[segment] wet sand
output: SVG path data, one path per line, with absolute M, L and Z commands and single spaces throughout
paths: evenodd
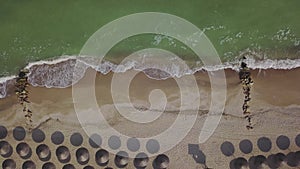
M 300 68 L 291 70 L 272 70 L 252 71 L 252 76 L 254 83 L 251 93 L 250 111 L 253 115 L 253 130 L 246 130 L 247 122 L 242 113 L 243 95 L 237 72 L 226 70 L 227 90 L 227 97 L 225 111 L 215 132 L 205 143 L 199 144 L 198 138 L 210 105 L 210 83 L 206 72 L 197 72 L 195 75 L 201 96 L 200 109 L 194 126 L 184 139 L 175 147 L 165 153 L 170 159 L 169 169 L 186 168 L 190 169 L 207 167 L 216 169 L 229 168 L 230 161 L 241 156 L 247 160 L 253 156 L 262 155 L 266 157 L 281 152 L 286 155 L 291 152 L 299 151 L 300 147 L 295 144 L 295 138 L 300 132 L 300 92 L 299 88 L 300 76 Z M 165 112 L 156 120 L 148 124 L 141 124 L 130 122 L 119 114 L 115 108 L 110 93 L 110 86 L 113 73 L 102 75 L 98 73 L 95 84 L 96 88 L 97 103 L 103 112 L 106 119 L 111 126 L 123 134 L 133 137 L 149 137 L 160 133 L 170 127 L 178 115 L 180 104 L 180 91 L 174 79 L 160 80 L 150 79 L 142 73 L 138 74 L 131 83 L 130 90 L 130 99 L 134 106 L 140 109 L 147 110 L 150 106 L 148 99 L 150 91 L 159 88 L 165 92 L 168 102 Z M 90 156 L 89 164 L 97 168 L 94 158 L 97 150 L 89 145 L 88 137 L 82 130 L 73 107 L 72 88 L 57 89 L 29 86 L 30 107 L 33 112 L 34 125 L 46 133 L 46 138 L 43 143 L 49 145 L 52 153 L 51 162 L 55 163 L 57 168 L 62 168 L 63 164 L 58 161 L 55 154 L 55 150 L 58 146 L 51 142 L 51 134 L 56 131 L 61 131 L 66 136 L 63 144 L 70 148 L 72 157 L 70 162 L 78 168 L 84 168 L 76 162 L 75 151 L 80 147 L 71 145 L 70 136 L 75 132 L 80 132 L 84 138 L 81 147 L 85 147 L 89 150 Z M 25 126 L 25 120 L 22 108 L 17 102 L 16 96 L 11 96 L 0 100 L 0 124 L 8 128 L 8 136 L 4 139 L 12 145 L 14 150 L 19 141 L 14 140 L 12 130 L 17 126 Z M 24 141 L 29 144 L 33 150 L 33 154 L 30 159 L 36 163 L 38 169 L 44 163 L 38 159 L 35 153 L 35 149 L 38 144 L 33 141 L 28 131 Z M 239 142 L 248 138 L 253 143 L 253 150 L 248 154 L 243 153 L 239 147 Z M 276 143 L 276 139 L 281 135 L 286 135 L 290 140 L 289 149 L 281 150 Z M 269 138 L 272 144 L 270 150 L 264 153 L 256 142 L 263 137 Z M 227 141 L 234 145 L 234 153 L 228 146 L 229 156 L 224 155 L 221 149 L 221 144 Z M 199 156 L 189 154 L 189 147 L 199 146 L 204 155 L 191 148 Z M 15 160 L 19 167 L 25 160 L 19 158 L 15 151 L 10 158 Z M 111 154 L 108 166 L 115 168 L 114 155 Z M 126 168 L 134 168 L 132 158 Z M 150 160 L 147 168 L 152 168 L 153 156 Z M 291 168 L 285 163 L 280 168 Z M 7 158 L 0 158 L 1 163 Z M 87 109 L 90 103 L 86 103 Z M 104 138 L 102 142 L 108 142 Z M 269 168 L 264 164 L 263 168 Z

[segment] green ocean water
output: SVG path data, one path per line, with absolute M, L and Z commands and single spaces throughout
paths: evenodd
M 204 31 L 215 47 L 223 61 L 228 61 L 238 59 L 239 52 L 248 49 L 266 54 L 266 57 L 273 59 L 300 58 L 300 24 L 299 20 L 300 12 L 300 0 L 294 0 L 285 1 L 281 0 L 254 0 L 248 1 L 228 0 L 224 1 L 216 0 L 207 1 L 203 0 L 113 0 L 106 1 L 102 0 L 30 0 L 26 1 L 16 0 L 0 0 L 0 64 L 0 77 L 11 75 L 16 73 L 20 68 L 24 67 L 27 63 L 47 59 L 64 55 L 77 55 L 84 44 L 90 36 L 102 26 L 109 22 L 126 15 L 141 12 L 160 12 L 172 14 L 183 18 L 194 24 Z M 158 35 L 148 35 L 150 34 L 132 37 L 123 41 L 117 45 L 110 51 L 109 56 L 112 60 L 120 55 L 126 55 L 143 48 L 154 47 L 158 47 L 172 51 L 187 59 L 193 58 L 193 53 L 181 43 L 171 38 Z

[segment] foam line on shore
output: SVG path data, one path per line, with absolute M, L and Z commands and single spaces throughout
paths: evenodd
M 175 64 L 170 63 L 165 65 L 149 64 L 139 63 L 134 61 L 126 62 L 122 65 L 118 65 L 108 61 L 104 61 L 100 64 L 94 66 L 95 61 L 94 59 L 81 56 L 63 56 L 56 59 L 45 61 L 47 60 L 29 63 L 26 67 L 30 71 L 28 80 L 31 85 L 50 88 L 65 88 L 70 86 L 82 78 L 87 68 L 91 68 L 103 74 L 106 74 L 110 72 L 125 72 L 131 69 L 144 72 L 149 78 L 161 80 L 174 77 L 178 78 L 185 75 L 190 75 L 200 71 L 216 71 L 224 69 L 231 69 L 235 71 L 239 71 L 239 65 L 240 61 L 237 60 L 233 62 L 226 62 L 221 65 L 201 65 L 188 69 L 182 69 Z M 261 60 L 256 60 L 250 57 L 245 60 L 246 61 L 250 69 L 279 69 L 288 70 L 300 67 L 300 59 L 273 60 L 269 59 Z M 8 87 L 14 84 L 14 80 L 16 76 L 0 77 L 0 98 L 4 98 L 7 94 Z M 74 69 L 76 65 L 77 70 Z

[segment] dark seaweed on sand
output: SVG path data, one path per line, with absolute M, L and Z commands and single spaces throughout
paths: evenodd
M 248 122 L 247 129 L 253 129 L 252 122 L 252 116 L 249 110 L 249 103 L 251 99 L 250 96 L 250 91 L 252 84 L 253 86 L 253 81 L 251 77 L 250 69 L 248 68 L 246 63 L 243 61 L 242 60 L 239 73 L 239 78 L 241 81 L 243 89 L 243 92 L 245 96 L 244 98 L 244 102 L 242 107 L 243 113 Z M 243 58 L 243 60 L 246 59 L 247 58 Z
M 21 69 L 19 73 L 17 79 L 16 77 L 16 81 L 15 85 L 16 89 L 15 92 L 18 98 L 19 103 L 23 106 L 23 112 L 26 119 L 27 125 L 31 126 L 29 127 L 31 130 L 32 116 L 32 111 L 29 109 L 27 104 L 29 104 L 30 103 L 28 95 L 28 90 L 25 89 L 29 86 L 28 81 L 27 73 L 28 75 L 29 71 L 26 69 Z

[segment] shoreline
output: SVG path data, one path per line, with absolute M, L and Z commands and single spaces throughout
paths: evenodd
M 160 62 L 157 60 L 150 64 L 138 64 L 130 61 L 121 66 L 117 65 L 112 62 L 105 61 L 101 64 L 97 66 L 93 66 L 87 62 L 84 62 L 82 67 L 76 72 L 73 71 L 76 64 L 76 56 L 64 56 L 61 58 L 49 61 L 40 61 L 28 64 L 26 68 L 30 70 L 29 81 L 30 85 L 51 88 L 65 88 L 73 85 L 73 75 L 76 75 L 76 81 L 81 79 L 86 69 L 92 68 L 105 75 L 111 72 L 117 73 L 118 72 L 122 73 L 131 70 L 136 70 L 141 71 L 150 78 L 158 80 L 162 80 L 170 78 L 179 77 L 198 73 L 199 72 L 212 71 L 210 72 L 221 70 L 230 71 L 232 70 L 237 72 L 239 69 L 239 61 L 228 63 L 223 63 L 222 65 L 206 66 L 197 66 L 193 68 L 179 68 L 171 63 L 166 63 L 160 67 L 155 65 Z M 248 58 L 246 61 L 250 69 L 254 71 L 264 72 L 270 70 L 280 70 L 285 71 L 297 69 L 300 67 L 300 59 L 292 60 L 288 59 L 284 60 L 271 60 L 255 61 L 254 59 Z M 11 94 L 16 76 L 0 77 L 0 99 L 5 98 L 7 94 Z
M 256 95 L 260 98 L 266 100 L 273 100 L 277 104 L 283 103 L 283 106 L 289 103 L 300 103 L 300 98 L 294 95 L 299 93 L 297 86 L 297 82 L 300 81 L 300 77 L 298 76 L 300 73 L 300 68 L 294 68 L 296 69 L 286 70 L 271 69 L 263 70 L 251 70 L 252 75 L 255 83 L 254 87 Z M 231 90 L 239 90 L 241 87 L 238 77 L 238 72 L 230 69 L 225 70 L 225 74 L 227 83 L 227 88 L 231 93 Z M 185 75 L 188 76 L 194 76 L 196 80 L 199 87 L 200 88 L 204 87 L 207 93 L 211 89 L 209 88 L 210 82 L 207 71 L 199 71 L 192 75 Z M 31 94 L 36 93 L 35 90 L 39 93 L 52 92 L 59 94 L 59 91 L 68 91 L 68 95 L 71 95 L 72 86 L 64 88 L 49 87 L 36 86 L 30 85 L 29 89 L 32 90 Z M 158 86 L 162 84 L 170 84 L 174 87 L 175 82 L 173 78 L 170 78 L 161 80 L 157 80 L 150 78 L 143 72 L 139 72 L 138 75 L 142 80 L 139 81 L 145 84 L 141 85 L 148 85 L 142 81 L 148 81 L 148 83 L 152 83 Z M 109 89 L 112 77 L 116 73 L 111 72 L 106 74 L 97 73 L 96 81 L 101 88 Z M 10 82 L 10 86 L 6 86 L 9 88 L 10 92 L 8 96 L 4 98 L 0 98 L 0 102 L 8 102 L 4 100 L 16 100 L 14 99 L 9 99 L 15 97 L 14 90 L 14 83 Z M 87 69 L 87 72 L 95 70 L 92 69 Z M 286 79 L 283 82 L 282 78 Z M 44 98 L 47 96 L 43 94 Z M 135 71 L 131 70 L 127 72 Z M 50 94 L 49 97 L 53 97 Z
M 297 85 L 300 80 L 299 73 L 300 75 L 300 68 L 288 70 L 269 69 L 265 70 L 251 70 L 251 74 L 254 81 L 253 90 L 253 96 L 257 99 L 252 101 L 256 102 L 263 101 L 269 104 L 278 106 L 299 105 L 300 103 L 300 92 Z M 130 92 L 136 100 L 143 100 L 147 102 L 149 92 L 157 87 L 167 91 L 167 95 L 175 103 L 179 93 L 174 91 L 180 90 L 177 86 L 176 81 L 172 78 L 161 80 L 157 80 L 150 78 L 143 72 L 139 72 L 130 84 Z M 72 86 L 64 88 L 50 88 L 30 85 L 28 88 L 30 100 L 39 104 L 43 100 L 48 100 L 56 102 L 62 98 L 72 98 Z M 97 73 L 95 81 L 96 87 L 96 92 L 104 93 L 105 98 L 101 98 L 105 101 L 100 104 L 113 104 L 112 99 L 110 94 L 111 82 L 113 75 L 117 73 L 109 72 L 111 73 L 105 74 Z M 242 90 L 242 89 L 238 75 L 238 72 L 230 69 L 225 71 L 227 86 L 227 102 L 231 99 L 232 95 L 235 95 Z M 203 71 L 199 71 L 194 74 L 185 76 L 194 76 L 196 80 L 200 93 L 208 100 L 204 102 L 208 105 L 210 96 L 210 80 L 207 72 Z M 0 99 L 0 111 L 12 105 L 17 103 L 17 98 L 13 91 L 6 97 Z M 95 71 L 92 69 L 87 69 L 86 73 Z M 15 86 L 11 86 L 11 90 L 13 90 Z M 128 72 L 134 72 L 134 70 L 129 70 Z M 146 85 L 151 83 L 151 86 Z M 84 78 L 80 80 L 85 80 Z M 97 99 L 100 99 L 98 96 Z

